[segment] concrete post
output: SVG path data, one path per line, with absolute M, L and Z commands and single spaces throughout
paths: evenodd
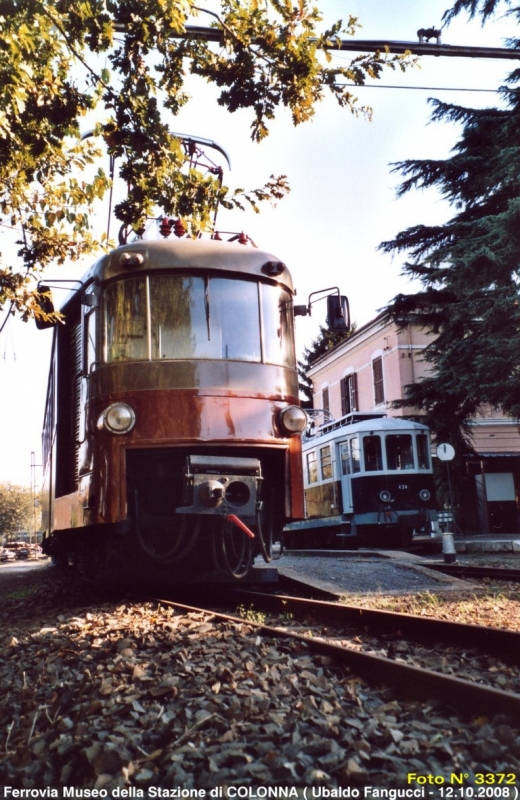
M 456 562 L 456 551 L 454 541 L 454 536 L 452 532 L 443 532 L 442 536 L 443 546 L 442 550 L 444 558 L 444 563 L 448 564 Z

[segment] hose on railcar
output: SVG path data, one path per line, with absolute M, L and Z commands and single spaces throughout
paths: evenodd
M 252 567 L 254 556 L 252 540 L 243 533 L 235 528 L 235 523 L 226 519 L 222 519 L 220 529 L 211 539 L 215 566 L 230 576 L 236 579 L 244 578 Z
M 272 526 L 269 526 L 269 539 L 268 544 L 266 544 L 263 533 L 261 519 L 261 515 L 259 511 L 257 511 L 256 518 L 256 524 L 261 553 L 263 558 L 266 563 L 270 563 L 272 560 Z
M 272 519 L 269 528 L 268 541 L 266 541 L 263 530 L 260 510 L 256 511 L 256 535 L 247 534 L 247 527 L 240 523 L 240 520 L 232 514 L 221 520 L 221 528 L 212 539 L 213 552 L 216 569 L 221 569 L 233 578 L 238 579 L 245 577 L 252 566 L 254 559 L 254 551 L 252 539 L 247 536 L 254 536 L 259 545 L 261 555 L 266 563 L 270 563 L 273 559 L 272 549 L 273 551 Z
M 200 518 L 189 515 L 178 515 L 179 528 L 174 532 L 173 545 L 165 551 L 160 551 L 147 534 L 151 527 L 141 525 L 141 518 L 144 514 L 140 515 L 138 505 L 137 492 L 134 492 L 134 501 L 135 532 L 142 551 L 151 559 L 165 565 L 171 565 L 179 562 L 189 554 L 199 539 L 201 525 Z M 168 536 L 171 537 L 171 531 L 168 531 Z

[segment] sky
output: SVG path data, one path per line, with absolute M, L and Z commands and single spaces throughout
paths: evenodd
M 401 273 L 402 258 L 383 254 L 376 248 L 413 224 L 439 224 L 450 217 L 450 208 L 434 191 L 418 192 L 396 199 L 399 176 L 391 172 L 391 164 L 407 159 L 422 158 L 445 159 L 457 140 L 459 126 L 450 123 L 430 124 L 430 97 L 465 106 L 482 107 L 501 103 L 495 92 L 518 61 L 423 56 L 419 68 L 404 72 L 385 70 L 380 80 L 353 90 L 361 103 L 373 107 L 372 122 L 357 118 L 330 99 L 322 101 L 313 120 L 294 129 L 288 112 L 281 110 L 268 138 L 258 145 L 250 141 L 250 115 L 244 110 L 231 115 L 215 104 L 216 91 L 199 81 L 190 87 L 193 98 L 173 124 L 173 130 L 214 140 L 229 154 L 232 170 L 224 175 L 228 187 L 259 188 L 272 174 L 288 176 L 292 192 L 274 208 L 265 207 L 259 215 L 249 212 L 220 213 L 218 228 L 245 232 L 261 247 L 285 262 L 293 275 L 299 304 L 306 303 L 309 293 L 335 285 L 349 297 L 352 319 L 361 326 L 398 293 L 412 291 L 414 287 Z M 27 485 L 40 478 L 41 469 L 31 470 L 32 452 L 35 464 L 41 465 L 41 435 L 52 332 L 36 330 L 34 324 L 12 319 L 0 335 L 0 482 Z M 362 25 L 356 38 L 417 41 L 416 32 L 420 27 L 440 27 L 447 0 L 316 0 L 326 25 L 354 14 Z M 484 26 L 462 15 L 441 33 L 443 44 L 502 47 L 506 36 L 514 35 L 509 20 L 498 17 Z M 311 318 L 297 318 L 298 353 L 315 338 L 319 324 L 325 321 L 325 302 L 314 304 Z M 49 278 L 80 277 L 88 265 L 56 268 Z M 13 237 L 6 228 L 0 227 L 0 250 L 9 252 Z M 333 58 L 347 65 L 355 53 L 341 52 Z M 487 89 L 492 92 L 462 90 Z M 106 227 L 106 216 L 99 224 Z

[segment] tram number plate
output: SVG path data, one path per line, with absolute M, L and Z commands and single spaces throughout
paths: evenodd
M 399 484 L 398 487 L 399 490 L 406 490 L 408 489 L 408 485 L 406 484 Z

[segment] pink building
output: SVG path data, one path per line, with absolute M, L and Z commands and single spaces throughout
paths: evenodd
M 427 371 L 427 366 L 421 359 L 421 354 L 430 336 L 419 329 L 410 327 L 398 332 L 394 323 L 384 322 L 381 315 L 360 328 L 347 340 L 316 360 L 308 373 L 313 385 L 314 408 L 327 408 L 335 419 L 353 411 L 386 411 L 392 416 L 401 416 L 407 413 L 406 409 L 390 409 L 391 401 L 402 398 L 404 386 L 421 378 Z
M 422 359 L 422 352 L 433 335 L 413 325 L 399 331 L 393 322 L 385 322 L 381 314 L 357 330 L 350 338 L 316 360 L 307 373 L 313 387 L 313 404 L 315 409 L 327 409 L 335 419 L 354 411 L 382 411 L 391 416 L 404 416 L 415 412 L 410 408 L 392 409 L 392 401 L 404 398 L 404 386 L 419 380 L 428 373 L 429 365 Z M 478 512 L 469 527 L 474 532 L 520 532 L 520 434 L 518 422 L 506 417 L 495 409 L 482 407 L 480 414 L 471 421 L 475 455 L 467 458 L 466 467 L 468 491 L 472 492 Z

